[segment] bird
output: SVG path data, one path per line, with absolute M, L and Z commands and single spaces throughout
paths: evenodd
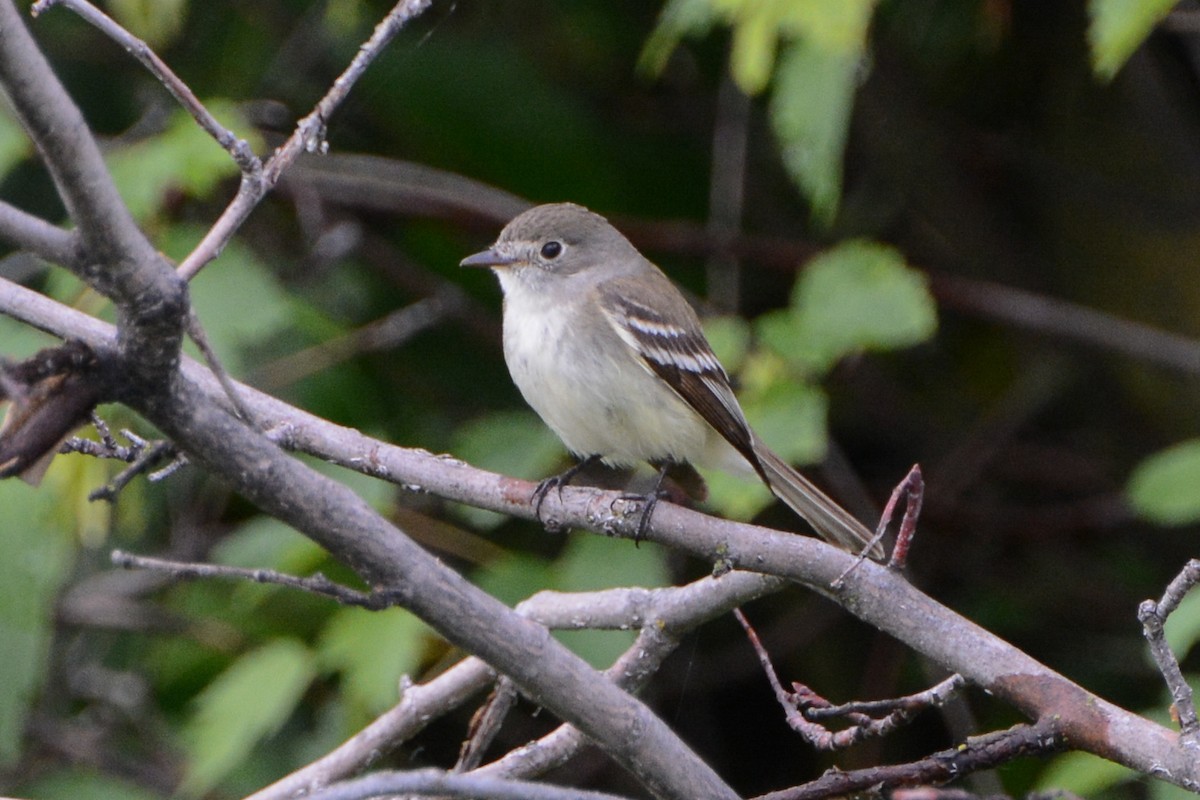
M 883 552 L 873 533 L 776 454 L 753 432 L 735 395 L 729 377 L 705 337 L 696 312 L 669 278 L 604 217 L 572 202 L 534 206 L 509 221 L 491 247 L 461 260 L 460 267 L 492 269 L 503 292 L 503 352 L 511 377 L 526 401 L 580 462 L 574 468 L 540 483 L 533 497 L 538 515 L 547 490 L 565 485 L 584 466 L 598 460 L 611 467 L 628 468 L 646 462 L 660 469 L 658 485 L 644 506 L 641 531 L 648 522 L 666 474 L 695 474 L 696 466 L 756 477 L 826 540 L 846 550 L 880 558 Z

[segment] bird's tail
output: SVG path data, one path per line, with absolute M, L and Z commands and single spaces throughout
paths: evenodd
M 860 553 L 875 536 L 871 531 L 837 504 L 796 470 L 774 453 L 761 442 L 756 440 L 754 449 L 765 481 L 774 494 L 807 522 L 822 538 L 853 553 Z M 866 553 L 873 559 L 882 560 L 885 555 L 882 545 L 877 543 Z

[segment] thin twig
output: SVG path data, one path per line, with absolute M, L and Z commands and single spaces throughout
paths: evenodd
M 925 488 L 922 471 L 919 464 L 914 465 L 889 500 L 888 508 L 884 512 L 884 517 L 890 517 L 891 511 L 898 499 L 899 492 L 903 489 L 906 496 L 905 512 L 900 524 L 889 562 L 889 566 L 895 569 L 905 569 L 909 551 L 916 532 L 916 527 L 922 507 Z
M 751 104 L 749 99 L 727 72 L 722 78 L 716 98 L 716 116 L 713 132 L 709 189 L 709 216 L 704 230 L 722 246 L 707 261 L 707 298 L 720 312 L 735 312 L 739 306 L 741 265 L 729 246 L 737 236 L 741 226 L 745 194 L 746 157 Z
M 371 37 L 359 50 L 352 62 L 338 78 L 309 115 L 300 120 L 294 132 L 266 163 L 260 172 L 244 172 L 237 194 L 201 241 L 177 268 L 177 274 L 189 281 L 208 263 L 218 255 L 259 202 L 275 185 L 285 170 L 303 152 L 324 152 L 327 148 L 325 137 L 327 122 L 354 84 L 392 38 L 414 17 L 421 13 L 430 4 L 430 0 L 400 0 L 376 27 Z
M 734 615 L 745 631 L 755 651 L 778 701 L 783 708 L 789 726 L 815 747 L 822 750 L 843 749 L 866 739 L 885 735 L 895 730 L 923 710 L 944 705 L 967 681 L 960 675 L 956 674 L 921 692 L 899 698 L 875 701 L 858 701 L 835 706 L 802 684 L 794 683 L 790 692 L 781 685 L 767 651 L 741 610 L 734 609 Z M 848 728 L 833 732 L 818 721 L 832 718 L 846 719 L 850 724 Z M 879 713 L 886 714 L 878 718 L 869 715 Z
M 238 416 L 261 432 L 261 428 L 243 401 L 238 390 L 209 341 L 206 333 L 194 309 L 187 316 L 186 329 L 189 336 L 201 352 L 206 363 L 224 390 Z
M 1029 725 L 1018 725 L 1007 730 L 970 738 L 963 744 L 906 764 L 881 766 L 849 771 L 830 770 L 816 780 L 799 786 L 758 796 L 752 800 L 823 800 L 868 790 L 878 792 L 895 787 L 945 783 L 967 774 L 995 767 L 1022 757 L 1050 754 L 1064 749 L 1067 743 L 1058 726 L 1058 720 L 1050 717 Z
M 265 389 L 287 386 L 309 375 L 315 374 L 360 354 L 394 348 L 422 331 L 434 326 L 459 309 L 460 297 L 446 294 L 428 297 L 410 304 L 351 332 L 279 358 L 255 370 L 248 382 Z
M 846 577 L 861 564 L 883 539 L 894 516 L 901 497 L 905 497 L 905 510 L 888 563 L 889 567 L 898 570 L 904 570 L 923 501 L 924 483 L 920 465 L 913 466 L 903 480 L 895 486 L 882 513 L 874 535 L 871 540 L 861 551 L 855 561 L 831 583 L 831 589 L 840 589 L 844 584 Z
M 222 565 L 175 561 L 135 555 L 114 549 L 110 557 L 113 565 L 129 569 L 146 569 L 164 572 L 179 580 L 218 578 L 243 580 L 290 587 L 331 598 L 344 605 L 379 610 L 394 605 L 386 593 L 363 593 L 333 582 L 320 573 L 307 577 L 293 576 L 267 569 L 252 569 Z
M 135 36 L 86 0 L 38 0 L 30 9 L 34 17 L 56 5 L 68 8 L 112 39 L 147 68 L 208 134 L 224 149 L 228 152 L 244 173 L 261 170 L 262 166 L 249 144 L 226 128 L 207 110 L 191 90 L 144 41 Z
M 1200 720 L 1197 716 L 1192 690 L 1181 670 L 1179 663 L 1166 640 L 1164 626 L 1169 615 L 1176 609 L 1183 598 L 1200 580 L 1200 559 L 1191 559 L 1170 583 L 1159 601 L 1146 600 L 1139 606 L 1138 614 L 1153 657 L 1171 693 L 1173 704 L 1179 719 L 1181 742 L 1187 747 L 1200 748 Z
M 127 468 L 122 471 L 106 484 L 92 491 L 88 496 L 89 501 L 105 500 L 113 503 L 119 494 L 136 476 L 145 472 L 165 458 L 176 455 L 174 443 L 166 440 L 160 440 L 146 447 L 144 442 L 140 447 L 140 451 Z

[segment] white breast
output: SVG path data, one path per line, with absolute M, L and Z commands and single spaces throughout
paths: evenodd
M 711 461 L 710 452 L 723 443 L 711 428 L 639 360 L 628 344 L 621 340 L 595 308 L 594 325 L 581 325 L 573 322 L 591 297 L 586 292 L 562 304 L 548 303 L 543 293 L 530 291 L 509 273 L 498 271 L 505 292 L 504 351 L 510 373 L 526 400 L 576 456 L 601 455 L 607 463 L 628 467 L 640 462 L 669 459 L 704 464 Z

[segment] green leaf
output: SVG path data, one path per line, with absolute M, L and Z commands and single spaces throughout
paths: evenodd
M 841 193 L 842 158 L 871 16 L 876 0 L 848 0 L 836 3 L 794 2 L 790 0 L 675 0 L 666 6 L 640 58 L 642 69 L 656 75 L 683 36 L 703 34 L 719 19 L 731 27 L 730 72 L 738 86 L 749 95 L 761 93 L 775 78 L 770 117 L 788 170 L 812 205 L 814 217 L 826 225 L 836 213 Z M 782 41 L 783 57 L 776 63 Z
M 189 197 L 205 198 L 222 179 L 236 175 L 238 168 L 228 153 L 183 111 L 178 111 L 173 116 L 167 129 L 159 135 L 115 150 L 107 158 L 108 166 L 119 191 L 135 218 L 143 224 L 154 217 L 173 192 L 181 192 Z M 250 126 L 242 120 L 235 106 L 228 102 L 216 101 L 208 105 L 210 112 L 228 128 L 237 131 L 251 130 Z
M 1168 619 L 1164 627 L 1167 641 L 1173 652 L 1182 661 L 1200 638 L 1200 593 L 1194 591 L 1186 595 Z
M 733 38 L 730 59 L 730 71 L 736 83 L 746 94 L 755 95 L 764 90 L 771 77 L 774 65 L 779 31 L 777 21 L 771 14 L 753 13 L 745 15 L 733 28 Z
M 268 266 L 256 257 L 253 251 L 235 239 L 223 251 L 189 286 L 192 304 L 205 328 L 211 345 L 228 371 L 235 376 L 243 374 L 255 364 L 250 349 L 262 345 L 269 339 L 283 336 L 294 329 L 293 310 L 296 303 L 282 287 Z M 189 252 L 200 239 L 203 232 L 196 227 L 178 226 L 172 229 L 162 247 L 169 256 L 177 257 Z
M 671 54 L 685 36 L 700 35 L 710 29 L 715 20 L 715 10 L 710 0 L 672 0 L 663 7 L 656 25 L 639 56 L 638 69 L 645 74 L 656 75 L 661 72 Z
M 36 488 L 15 480 L 0 481 L 0 509 L 4 509 L 4 522 L 0 526 L 0 549 L 5 555 L 0 561 L 0 650 L 4 655 L 0 662 L 0 744 L 0 765 L 10 765 L 18 758 L 29 706 L 47 675 L 47 661 L 54 620 L 54 604 L 59 589 L 73 560 L 74 548 L 71 538 L 73 504 L 64 501 L 71 486 L 57 476 L 61 467 L 56 461 L 41 488 Z
M 748 521 L 774 502 L 775 498 L 767 488 L 757 477 L 753 478 L 735 476 L 725 472 L 708 470 L 702 470 L 709 492 L 707 505 L 722 517 L 733 520 Z
M 1200 438 L 1174 445 L 1143 460 L 1133 471 L 1126 488 L 1126 497 L 1136 512 L 1143 518 L 1161 525 L 1175 526 L 1193 523 L 1200 519 Z
M 293 712 L 315 674 L 312 655 L 302 643 L 293 639 L 278 639 L 241 656 L 206 688 L 195 700 L 195 712 L 184 728 L 183 743 L 190 760 L 179 791 L 188 797 L 204 794 L 249 756 L 253 747 L 279 729 Z
M 1039 792 L 1064 791 L 1080 797 L 1092 797 L 1112 787 L 1136 777 L 1136 773 L 1131 769 L 1083 752 L 1073 752 L 1055 757 L 1039 776 L 1034 789 Z
M 382 712 L 398 701 L 400 677 L 415 671 L 420 665 L 422 652 L 430 631 L 418 618 L 406 611 L 396 608 L 373 612 L 364 609 L 347 607 L 335 613 L 323 631 L 318 648 L 318 657 L 324 668 L 341 672 L 345 678 L 340 684 L 348 699 L 364 711 L 373 715 Z
M 489 563 L 474 574 L 473 578 L 478 587 L 507 605 L 513 606 L 531 595 L 552 585 L 553 579 L 553 572 L 550 564 L 546 561 L 524 553 L 512 552 Z
M 1088 7 L 1090 19 L 1088 37 L 1092 50 L 1093 67 L 1097 74 L 1108 80 L 1115 75 L 1133 53 L 1145 40 L 1156 25 L 1167 15 L 1179 0 L 1090 0 Z
M 794 289 L 790 316 L 765 315 L 758 329 L 763 341 L 788 361 L 801 368 L 816 372 L 826 371 L 843 356 L 861 350 L 889 350 L 908 346 L 930 339 L 937 327 L 936 305 L 928 289 L 925 275 L 907 266 L 895 249 L 867 241 L 852 241 L 840 245 L 814 258 L 802 273 Z
M 21 785 L 14 793 L 31 800 L 59 800 L 63 798 L 86 798 L 90 800 L 156 800 L 162 796 L 135 784 L 94 770 L 79 768 L 68 768 L 42 774 L 30 782 Z
M 728 373 L 732 374 L 740 370 L 749 349 L 751 337 L 750 325 L 741 317 L 727 315 L 707 318 L 703 321 L 704 333 L 718 359 Z
M 810 203 L 814 217 L 821 224 L 828 225 L 836 214 L 842 190 L 842 162 L 862 56 L 859 50 L 830 49 L 819 45 L 810 38 L 803 38 L 788 45 L 780 61 L 770 105 L 770 120 L 780 148 L 785 167 Z
M 795 463 L 813 463 L 821 461 L 825 456 L 827 448 L 827 397 L 822 389 L 789 376 L 783 376 L 766 387 L 746 391 L 743 406 L 749 422 L 771 449 L 787 461 Z
M 108 4 L 109 12 L 121 25 L 159 51 L 171 43 L 181 30 L 186 14 L 186 0 L 109 0 Z

